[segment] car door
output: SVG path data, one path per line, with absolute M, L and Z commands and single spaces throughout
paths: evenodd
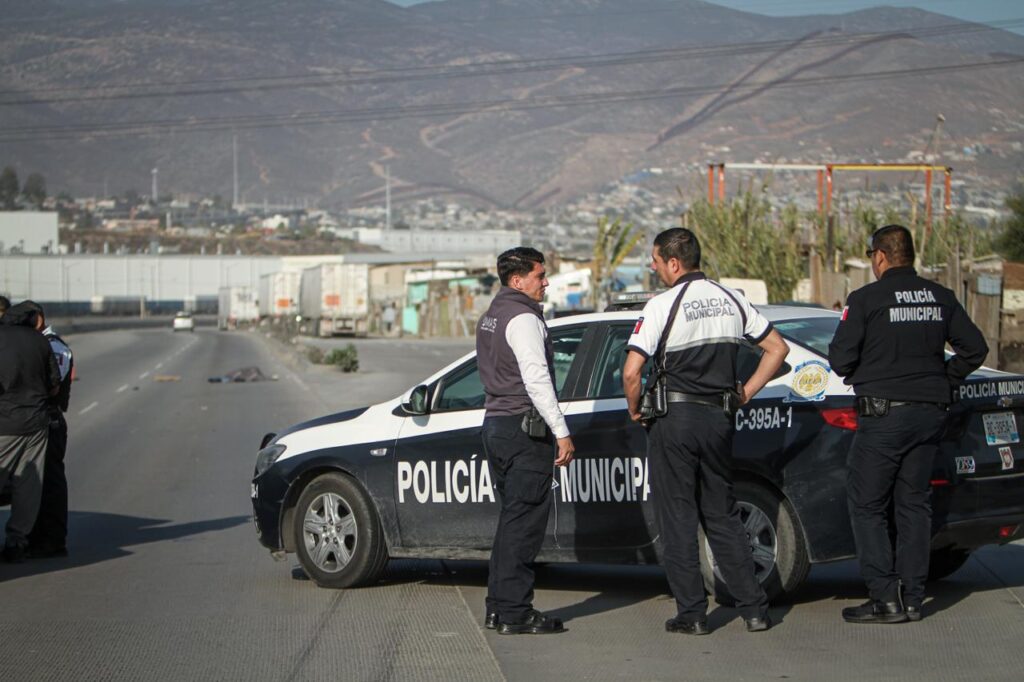
M 475 356 L 436 381 L 430 388 L 430 409 L 427 415 L 406 417 L 396 443 L 395 500 L 403 548 L 432 548 L 450 547 L 487 551 L 491 545 L 498 511 L 497 494 L 483 448 L 481 436 L 485 396 Z M 553 344 L 556 387 L 560 394 L 576 384 L 576 358 L 586 335 L 586 326 L 575 325 L 551 329 L 549 333 Z M 552 519 L 544 546 L 554 546 L 554 523 Z
M 591 347 L 578 386 L 580 399 L 567 403 L 565 413 L 576 449 L 575 459 L 570 466 L 559 470 L 556 476 L 558 487 L 556 501 L 559 543 L 565 548 L 572 548 L 580 561 L 594 560 L 655 561 L 653 543 L 656 538 L 652 512 L 645 507 L 650 494 L 646 451 L 647 439 L 644 429 L 630 420 L 622 387 L 622 370 L 626 355 L 626 345 L 633 328 L 632 321 L 600 326 Z

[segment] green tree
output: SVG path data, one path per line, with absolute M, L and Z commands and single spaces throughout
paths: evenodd
M 7 165 L 0 174 L 0 206 L 5 210 L 15 210 L 17 206 L 16 200 L 19 194 L 19 183 L 17 173 L 13 167 Z
M 37 210 L 41 209 L 47 197 L 47 192 L 45 179 L 40 173 L 32 173 L 27 177 L 22 190 L 22 194 L 27 201 L 34 206 Z
M 999 254 L 1012 261 L 1024 262 L 1024 188 L 1006 200 L 1006 206 L 1011 210 L 1012 214 L 1005 224 L 1003 230 L 996 243 L 996 248 Z
M 704 267 L 714 277 L 728 277 L 762 279 L 767 286 L 769 301 L 790 300 L 795 285 L 804 274 L 806 268 L 801 241 L 800 216 L 795 206 L 788 206 L 775 218 L 767 197 L 748 191 L 732 200 L 711 205 L 705 201 L 699 202 L 691 208 L 689 216 L 702 247 Z
M 597 218 L 597 233 L 593 250 L 593 267 L 591 275 L 591 296 L 593 304 L 596 309 L 602 308 L 615 270 L 633 250 L 639 241 L 644 238 L 643 231 L 635 229 L 633 222 L 623 222 L 620 216 L 611 221 L 608 215 Z

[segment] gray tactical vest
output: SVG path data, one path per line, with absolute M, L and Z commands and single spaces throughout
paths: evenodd
M 476 343 L 479 371 L 486 395 L 485 416 L 517 415 L 528 411 L 532 406 L 514 354 L 506 339 L 506 327 L 511 320 L 520 314 L 531 313 L 543 321 L 541 306 L 526 295 L 514 289 L 503 286 L 493 300 L 487 312 L 481 318 L 476 329 Z M 553 349 L 545 328 L 545 354 L 554 387 Z

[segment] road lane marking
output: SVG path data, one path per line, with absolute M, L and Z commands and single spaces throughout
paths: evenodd
M 79 415 L 83 415 L 99 405 L 97 401 L 93 401 L 92 403 L 83 409 L 79 412 Z
M 116 390 L 117 393 L 121 393 L 129 388 L 129 384 L 125 384 L 120 387 Z
M 144 372 L 139 376 L 139 379 L 143 379 L 147 377 L 148 376 L 150 372 L 148 371 Z
M 159 369 L 163 366 L 163 362 L 159 362 L 155 367 L 155 369 Z

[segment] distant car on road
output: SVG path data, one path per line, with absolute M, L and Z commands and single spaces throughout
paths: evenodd
M 375 582 L 389 557 L 487 558 L 498 511 L 492 477 L 481 446 L 484 396 L 474 352 L 470 353 L 398 398 L 368 407 L 319 418 L 263 437 L 250 490 L 259 540 L 279 557 L 294 551 L 307 574 L 321 586 L 344 587 Z M 807 575 L 811 564 L 854 557 L 854 543 L 846 503 L 846 457 L 858 422 L 852 390 L 828 367 L 827 348 L 840 317 L 834 311 L 796 306 L 758 306 L 791 345 L 787 362 L 756 398 L 736 412 L 734 448 L 735 492 L 750 542 L 758 577 L 772 598 L 795 591 Z M 571 466 L 554 471 L 554 506 L 539 561 L 658 563 L 661 554 L 651 508 L 645 430 L 628 419 L 621 376 L 626 344 L 640 313 L 620 305 L 618 311 L 561 318 L 550 323 L 557 392 L 577 449 Z M 1024 536 L 1024 453 L 1017 428 L 1024 417 L 1024 377 L 982 368 L 955 391 L 949 424 L 932 477 L 933 531 L 932 578 L 944 577 L 958 569 L 978 546 L 1007 543 Z M 730 599 L 702 534 L 702 564 L 706 585 L 722 599 Z M 761 350 L 744 345 L 738 353 L 738 375 L 745 380 L 753 373 Z
M 176 314 L 173 320 L 172 327 L 175 332 L 180 331 L 194 331 L 194 320 L 191 313 L 185 311 L 181 311 Z

